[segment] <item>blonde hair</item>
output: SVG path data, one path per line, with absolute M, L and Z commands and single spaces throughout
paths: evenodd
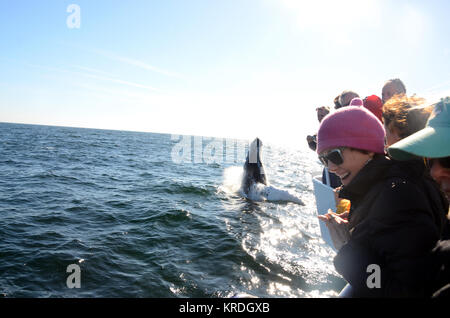
M 383 105 L 383 122 L 387 128 L 391 124 L 393 128 L 397 129 L 399 137 L 404 138 L 424 128 L 431 113 L 434 106 L 424 106 L 425 99 L 415 96 L 408 97 L 405 95 L 395 95 Z

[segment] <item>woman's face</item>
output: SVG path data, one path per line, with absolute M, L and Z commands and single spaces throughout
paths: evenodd
M 446 195 L 448 200 L 450 201 L 450 168 L 446 168 L 441 165 L 438 160 L 433 160 L 431 167 L 430 173 L 434 180 L 438 183 L 441 188 L 441 189 Z
M 348 185 L 354 178 L 359 172 L 374 155 L 374 153 L 365 154 L 357 150 L 352 149 L 348 148 L 344 148 L 342 151 L 343 163 L 338 165 L 328 160 L 328 167 L 329 171 L 339 176 L 343 185 Z M 331 148 L 324 151 L 321 155 L 327 153 L 336 148 Z

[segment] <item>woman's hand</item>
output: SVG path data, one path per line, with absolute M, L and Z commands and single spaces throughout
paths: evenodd
M 331 238 L 336 249 L 339 250 L 342 246 L 346 244 L 350 237 L 348 226 L 348 222 L 347 218 L 349 213 L 347 212 L 340 214 L 336 214 L 330 210 L 327 214 L 323 215 L 319 215 L 318 218 L 322 221 L 324 221 L 326 225 L 329 230 Z

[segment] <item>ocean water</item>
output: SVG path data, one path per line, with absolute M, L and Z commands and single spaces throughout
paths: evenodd
M 146 133 L 0 123 L 0 297 L 230 297 L 237 293 L 246 293 L 259 297 L 334 297 L 346 283 L 334 270 L 332 262 L 333 252 L 321 239 L 315 208 L 311 177 L 322 170 L 314 154 L 305 146 L 304 150 L 288 149 L 265 143 L 263 161 L 270 184 L 298 193 L 305 205 L 286 202 L 254 202 L 244 198 L 237 192 L 246 142 L 195 137 L 174 138 L 170 135 Z M 79 267 L 80 288 L 69 288 L 68 279 L 73 273 L 67 270 L 72 263 Z M 183 141 L 192 141 L 190 151 L 177 152 Z M 224 145 L 223 151 L 210 145 Z M 227 143 L 235 144 L 234 148 L 226 148 Z M 234 149 L 233 159 L 229 154 Z

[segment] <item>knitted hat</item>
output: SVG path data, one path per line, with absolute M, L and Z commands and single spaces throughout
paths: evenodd
M 349 106 L 363 106 L 363 100 L 357 97 L 355 98 L 353 98 L 350 103 Z
M 382 101 L 379 97 L 375 95 L 370 95 L 372 96 L 369 96 L 364 99 L 364 104 L 362 105 L 368 109 L 382 122 L 382 111 L 383 105 Z
M 350 106 L 339 109 L 333 113 L 326 116 L 321 123 L 317 136 L 317 153 L 319 154 L 328 148 L 339 147 L 348 147 L 377 153 L 384 154 L 384 144 L 385 130 L 381 123 L 370 111 L 363 107 L 353 106 Z

